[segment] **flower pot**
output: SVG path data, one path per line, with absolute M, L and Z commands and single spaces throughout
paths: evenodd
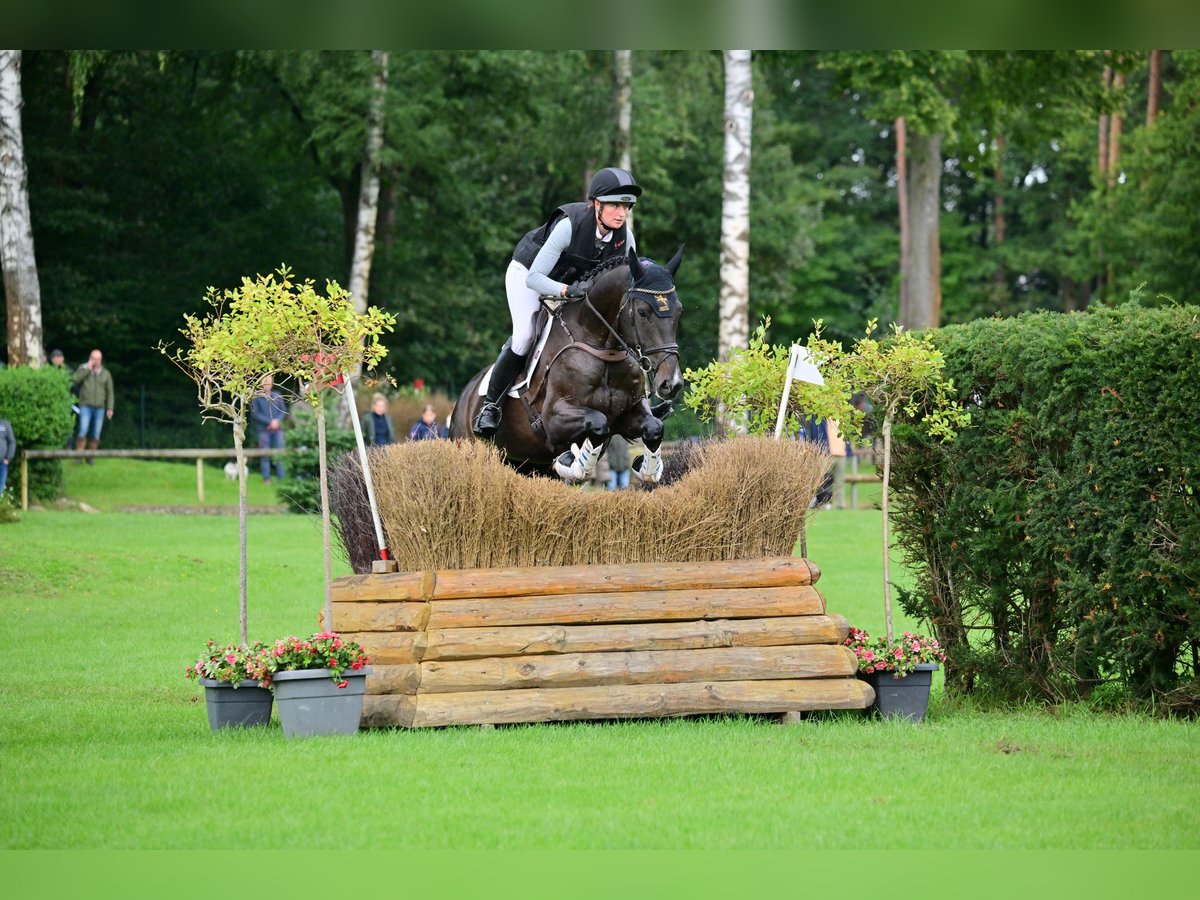
M 280 722 L 286 738 L 335 734 L 355 734 L 359 728 L 364 702 L 366 676 L 370 669 L 365 667 L 356 671 L 347 671 L 342 675 L 348 686 L 340 688 L 334 683 L 328 670 L 317 669 L 274 672 L 272 679 Z
M 895 678 L 893 672 L 885 671 L 866 674 L 860 673 L 858 677 L 871 684 L 876 694 L 876 698 L 868 712 L 885 718 L 905 718 L 915 722 L 922 721 L 927 710 L 933 672 L 939 668 L 937 663 L 920 663 L 907 677 Z
M 226 728 L 260 726 L 269 724 L 272 708 L 272 695 L 271 690 L 259 687 L 255 680 L 244 680 L 237 685 L 212 679 L 200 679 L 200 683 L 204 686 L 208 718 L 211 729 L 215 731 Z

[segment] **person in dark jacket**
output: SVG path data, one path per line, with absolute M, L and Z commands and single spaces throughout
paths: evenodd
M 269 374 L 263 377 L 260 388 L 260 393 L 253 398 L 251 403 L 250 418 L 256 427 L 258 435 L 258 445 L 260 449 L 282 449 L 285 445 L 282 425 L 287 413 L 287 404 L 281 392 L 274 387 L 273 376 Z M 265 456 L 261 458 L 261 472 L 265 483 L 271 483 L 271 457 Z M 278 480 L 283 480 L 285 472 L 281 456 L 275 456 L 275 475 Z
M 0 417 L 0 494 L 4 493 L 9 465 L 15 461 L 17 445 L 11 423 L 7 420 Z
M 362 421 L 365 443 L 369 445 L 380 446 L 395 443 L 396 437 L 393 423 L 388 412 L 388 400 L 382 393 L 374 393 L 372 400 L 372 407 Z
M 420 419 L 412 425 L 408 437 L 409 441 L 433 440 L 447 437 L 447 431 L 437 423 L 437 413 L 432 404 L 426 404 L 423 408 Z
M 557 208 L 547 222 L 527 233 L 516 246 L 505 277 L 506 292 L 512 323 L 512 335 L 499 354 L 488 381 L 486 398 L 472 426 L 479 437 L 494 436 L 501 422 L 501 400 L 516 376 L 521 372 L 534 341 L 533 322 L 542 295 L 571 300 L 583 298 L 587 287 L 580 279 L 589 271 L 614 256 L 627 256 L 636 244 L 626 220 L 642 189 L 627 170 L 611 167 L 599 170 L 590 182 L 587 202 L 567 203 Z

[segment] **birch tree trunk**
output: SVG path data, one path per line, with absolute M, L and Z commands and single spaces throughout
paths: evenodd
M 632 116 L 632 50 L 615 50 L 614 55 L 615 83 L 617 114 L 617 126 L 616 147 L 619 167 L 632 172 L 631 134 Z M 626 218 L 627 227 L 631 228 L 633 220 L 633 209 Z
M 907 141 L 907 126 L 905 117 L 898 117 L 895 121 L 897 189 L 900 252 L 899 269 L 899 306 L 905 307 L 908 289 L 908 272 L 910 249 L 908 190 Z
M 21 121 L 22 96 L 21 83 L 21 50 L 0 50 L 0 255 L 7 306 L 7 337 L 9 364 L 39 367 L 45 362 L 43 343 L 40 289 L 34 252 Z
M 725 70 L 724 165 L 721 233 L 718 352 L 720 360 L 728 360 L 730 349 L 747 346 L 749 329 L 748 301 L 749 287 L 749 239 L 751 132 L 753 97 L 750 50 L 737 50 L 724 52 Z
M 900 297 L 899 324 L 908 329 L 937 328 L 940 321 L 941 297 L 940 275 L 941 271 L 939 218 L 941 201 L 940 182 L 943 162 L 941 152 L 942 136 L 910 133 L 908 139 L 910 148 L 908 198 L 910 215 L 909 228 L 909 258 L 907 268 L 906 292 Z
M 375 69 L 369 116 L 367 141 L 363 162 L 354 245 L 348 290 L 352 296 L 356 312 L 365 313 L 368 305 L 370 273 L 373 259 L 379 204 L 380 182 L 380 156 L 383 144 L 383 131 L 388 78 L 388 52 L 376 50 L 372 52 Z M 347 374 L 352 383 L 361 376 L 361 364 L 356 364 Z M 348 413 L 338 412 L 338 424 L 343 427 L 349 426 Z

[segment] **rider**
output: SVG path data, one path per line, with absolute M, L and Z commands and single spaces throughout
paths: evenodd
M 587 202 L 566 203 L 555 210 L 548 222 L 526 233 L 515 249 L 504 280 L 513 327 L 512 336 L 504 346 L 491 372 L 485 402 L 472 425 L 475 433 L 483 438 L 493 436 L 501 424 L 501 402 L 513 379 L 520 373 L 534 342 L 533 319 L 539 307 L 539 297 L 545 295 L 571 300 L 583 298 L 587 286 L 577 279 L 614 255 L 626 256 L 636 243 L 626 220 L 642 189 L 627 170 L 610 166 L 597 172 L 590 182 Z

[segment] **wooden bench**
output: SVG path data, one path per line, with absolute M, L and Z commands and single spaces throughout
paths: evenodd
M 841 643 L 849 632 L 846 618 L 828 612 L 816 585 L 818 567 L 798 557 L 702 563 L 664 563 L 442 571 L 348 576 L 333 583 L 333 629 L 362 644 L 371 656 L 363 725 L 412 727 L 726 713 L 789 713 L 815 709 L 866 709 L 875 697 L 871 687 L 856 677 L 855 655 Z

